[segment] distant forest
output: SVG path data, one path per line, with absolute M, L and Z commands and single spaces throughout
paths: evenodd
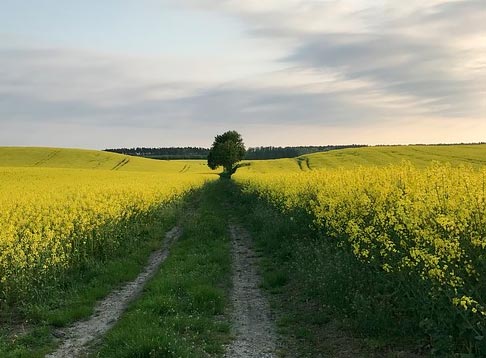
M 164 160 L 169 159 L 206 159 L 210 150 L 206 148 L 196 147 L 168 147 L 158 148 L 138 147 L 136 148 L 129 148 L 109 149 L 105 149 L 105 151 L 134 156 L 147 157 L 145 158 L 162 159 Z
M 267 159 L 290 158 L 296 157 L 307 154 L 327 151 L 339 149 L 363 147 L 365 145 L 339 145 L 317 146 L 306 146 L 284 147 L 275 147 L 271 146 L 267 147 L 260 147 L 248 148 L 246 154 L 245 159 L 255 160 L 262 159 L 262 160 Z
M 105 151 L 134 156 L 165 160 L 172 159 L 206 159 L 209 152 L 209 148 L 193 147 L 174 147 L 156 148 L 139 147 L 135 148 L 104 149 Z M 245 158 L 250 160 L 288 158 L 296 157 L 301 155 L 338 149 L 364 147 L 365 145 L 354 145 L 339 145 L 317 146 L 273 147 L 275 146 L 261 147 L 251 147 L 247 149 Z

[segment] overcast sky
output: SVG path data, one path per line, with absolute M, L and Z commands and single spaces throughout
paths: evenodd
M 23 145 L 95 148 L 145 146 L 209 146 L 217 133 L 232 129 L 241 132 L 247 145 L 378 144 L 486 141 L 486 1 L 406 0 L 353 0 L 331 1 L 275 0 L 0 0 L 0 145 Z

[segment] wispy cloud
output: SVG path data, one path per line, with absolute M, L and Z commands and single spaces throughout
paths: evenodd
M 158 8 L 168 7 L 179 11 L 212 13 L 238 23 L 244 33 L 213 53 L 204 52 L 199 56 L 169 47 L 154 54 L 108 52 L 101 48 L 79 49 L 74 41 L 71 47 L 37 45 L 32 41 L 10 34 L 0 47 L 0 126 L 11 133 L 0 137 L 7 144 L 26 143 L 19 128 L 31 124 L 49 129 L 45 143 L 67 145 L 55 139 L 55 126 L 74 126 L 79 131 L 75 146 L 93 146 L 91 133 L 95 130 L 108 134 L 96 146 L 136 145 L 145 132 L 150 145 L 207 143 L 218 129 L 236 128 L 254 138 L 249 144 L 262 144 L 262 132 L 281 133 L 268 144 L 346 142 L 410 142 L 479 140 L 478 128 L 483 128 L 486 121 L 486 10 L 483 1 L 447 1 L 439 0 L 398 2 L 369 0 L 325 1 L 283 0 L 255 1 L 212 0 L 192 1 L 161 0 Z M 110 138 L 108 128 L 125 133 L 139 133 L 131 139 Z M 83 133 L 88 144 L 83 145 Z M 205 38 L 200 32 L 196 39 Z

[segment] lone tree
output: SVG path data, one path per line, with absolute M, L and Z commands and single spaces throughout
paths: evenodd
M 221 166 L 224 168 L 223 173 L 219 175 L 223 178 L 231 178 L 231 177 L 241 165 L 237 164 L 238 162 L 242 160 L 245 154 L 245 147 L 241 135 L 235 131 L 228 131 L 223 134 L 216 136 L 208 155 L 208 166 L 214 170 Z

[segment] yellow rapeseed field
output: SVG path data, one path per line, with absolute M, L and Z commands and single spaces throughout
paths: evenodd
M 3 299 L 13 299 L 49 280 L 55 280 L 58 275 L 90 257 L 108 255 L 120 245 L 121 240 L 127 240 L 132 226 L 152 220 L 157 220 L 156 215 L 160 208 L 182 196 L 192 189 L 199 187 L 212 176 L 203 174 L 171 172 L 144 172 L 79 169 L 0 167 L 0 292 Z
M 473 329 L 481 329 L 475 324 L 486 315 L 485 303 L 486 217 L 486 169 L 437 163 L 421 170 L 410 163 L 380 167 L 373 166 L 335 169 L 325 169 L 298 173 L 272 172 L 260 174 L 242 171 L 235 176 L 245 192 L 256 195 L 291 216 L 297 212 L 307 213 L 321 234 L 323 240 L 333 240 L 337 246 L 350 251 L 365 265 L 372 265 L 379 271 L 424 282 L 429 288 L 429 295 L 447 297 L 452 309 L 467 317 Z M 414 291 L 401 293 L 414 295 Z

